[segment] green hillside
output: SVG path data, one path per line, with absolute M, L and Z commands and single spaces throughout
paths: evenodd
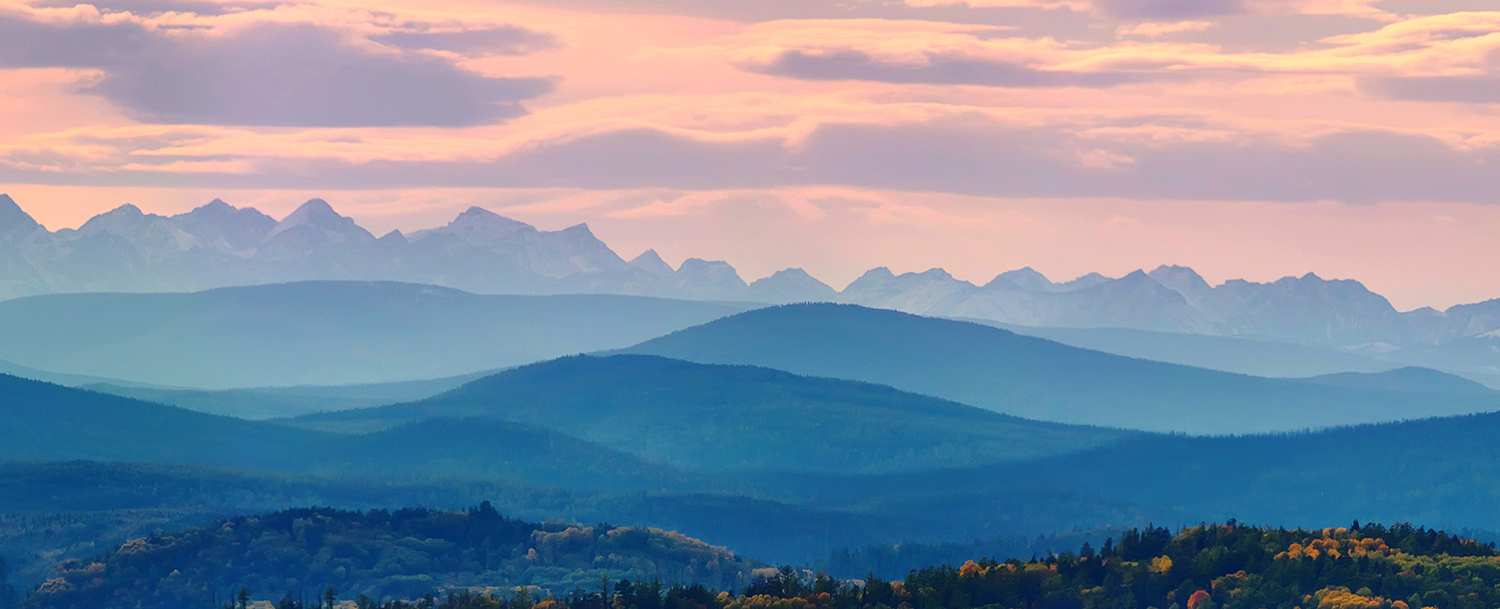
M 575 356 L 523 367 L 489 376 L 437 397 L 416 403 L 306 416 L 295 423 L 332 430 L 340 426 L 361 430 L 428 418 L 489 417 L 555 429 L 618 450 L 681 467 L 705 469 L 776 469 L 833 472 L 907 471 L 1009 461 L 1071 452 L 1115 442 L 1132 434 L 1106 429 L 1034 422 L 876 385 L 802 376 L 765 368 L 697 364 L 657 357 L 632 355 L 605 357 Z
M 1354 389 L 1240 375 L 1137 359 L 1081 349 L 988 326 L 847 305 L 815 304 L 782 306 L 751 311 L 673 333 L 627 349 L 626 353 L 649 354 L 703 363 L 763 366 L 800 374 L 875 382 L 1031 419 L 1189 434 L 1230 434 L 1286 431 L 1364 423 L 1500 411 L 1500 395 L 1429 394 Z
M 304 385 L 339 385 L 439 378 L 507 367 L 575 353 L 624 347 L 661 334 L 747 309 L 742 305 L 607 295 L 521 296 L 478 295 L 440 287 L 388 282 L 306 282 L 220 289 L 185 294 L 61 294 L 0 301 L 0 360 L 56 373 L 85 374 L 164 386 L 215 389 Z

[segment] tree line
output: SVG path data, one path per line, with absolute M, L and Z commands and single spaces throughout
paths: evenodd
M 1485 544 L 1435 530 L 1403 524 L 1388 526 L 1373 524 L 1318 530 L 1294 530 L 1247 526 L 1231 523 L 1183 528 L 1175 533 L 1159 526 L 1127 530 L 1096 548 L 1086 542 L 1076 551 L 1033 558 L 1029 561 L 984 559 L 912 570 L 904 579 L 887 581 L 871 575 L 862 580 L 841 580 L 788 567 L 765 573 L 736 593 L 695 586 L 601 582 L 595 591 L 577 589 L 566 595 L 533 599 L 526 589 L 510 594 L 458 591 L 444 597 L 376 604 L 365 598 L 356 600 L 357 609 L 1143 609 L 1480 609 L 1500 606 L 1500 556 L 1493 543 Z M 289 601 L 278 609 L 324 609 L 335 605 L 299 605 Z
M 1074 551 L 1001 561 L 991 558 L 911 569 L 902 579 L 886 580 L 871 574 L 860 580 L 843 580 L 807 570 L 751 566 L 717 585 L 683 576 L 695 572 L 691 564 L 668 580 L 635 570 L 586 569 L 583 565 L 609 559 L 602 552 L 656 547 L 648 556 L 687 555 L 703 549 L 671 536 L 644 537 L 622 544 L 614 527 L 551 526 L 551 530 L 501 518 L 483 506 L 465 513 L 404 512 L 359 514 L 359 518 L 407 522 L 406 527 L 378 526 L 379 531 L 427 532 L 440 541 L 465 531 L 494 535 L 505 529 L 518 540 L 550 539 L 554 568 L 571 573 L 552 577 L 563 586 L 501 585 L 507 559 L 536 555 L 537 542 L 517 545 L 484 582 L 452 580 L 418 594 L 385 594 L 331 586 L 286 586 L 274 595 L 276 609 L 759 609 L 1426 609 L 1480 609 L 1500 606 L 1500 555 L 1495 545 L 1409 524 L 1369 524 L 1314 530 L 1248 526 L 1232 521 L 1171 530 L 1153 526 L 1125 530 L 1096 546 L 1086 541 Z M 113 573 L 107 560 L 35 589 L 20 605 L 26 609 L 107 608 L 138 606 L 139 596 L 79 595 L 90 586 L 102 592 L 111 575 L 136 576 L 142 572 Z M 237 587 L 234 593 L 184 605 L 192 609 L 248 609 L 268 595 L 262 583 Z M 265 517 L 257 522 L 303 530 L 293 537 L 324 554 L 338 555 L 340 544 L 317 538 L 308 527 L 308 512 L 293 512 L 303 518 Z M 159 570 L 172 569 L 157 584 L 185 577 L 180 569 L 194 561 L 164 561 Z M 571 547 L 583 561 L 556 560 Z M 112 591 L 139 591 L 141 578 Z M 284 536 L 257 536 L 249 541 L 284 540 Z M 213 562 L 232 555 L 209 552 Z M 440 573 L 435 570 L 405 577 L 415 578 Z

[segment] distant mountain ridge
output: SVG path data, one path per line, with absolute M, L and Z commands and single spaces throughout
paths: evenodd
M 977 323 L 917 316 L 896 311 L 849 305 L 814 303 L 761 308 L 677 331 L 621 351 L 710 364 L 762 366 L 803 375 L 878 383 L 918 394 L 935 396 L 1028 419 L 1144 430 L 1208 435 L 1282 432 L 1500 410 L 1500 393 L 1436 371 L 1411 369 L 1377 374 L 1296 379 L 1262 378 L 1133 358 L 1078 348 Z
M 307 415 L 286 423 L 312 429 L 357 433 L 434 419 L 486 418 L 551 429 L 616 450 L 680 468 L 716 470 L 757 469 L 833 472 L 904 471 L 1026 459 L 1084 450 L 1138 435 L 1128 431 L 1026 420 L 936 398 L 899 391 L 886 386 L 827 378 L 806 377 L 768 368 L 703 364 L 646 355 L 579 356 L 524 366 L 490 375 L 434 397 L 409 403 Z
M 313 280 L 401 281 L 449 287 L 477 293 L 530 294 L 595 293 L 678 297 L 705 300 L 813 300 L 833 294 L 832 289 L 801 272 L 776 277 L 751 289 L 727 263 L 690 259 L 674 270 L 652 252 L 627 263 L 582 224 L 558 231 L 545 231 L 473 206 L 445 226 L 404 235 L 398 230 L 378 238 L 321 199 L 312 199 L 279 221 L 252 208 L 239 209 L 219 200 L 174 217 L 149 214 L 129 204 L 93 218 L 77 229 L 47 230 L 23 211 L 10 196 L 0 194 L 0 299 L 60 293 L 95 292 L 189 292 L 217 288 Z
M 107 383 L 116 378 L 168 388 L 224 389 L 308 385 L 351 385 L 441 378 L 519 365 L 570 354 L 625 347 L 664 333 L 749 309 L 742 304 L 599 294 L 571 295 L 482 295 L 426 285 L 391 282 L 309 281 L 293 283 L 224 288 L 184 294 L 57 294 L 0 301 L 0 360 L 11 363 L 16 374 L 73 385 L 67 378 L 24 370 L 105 377 L 75 384 Z
M 1500 342 L 1500 299 L 1437 310 L 1398 311 L 1383 297 L 1354 280 L 1326 280 L 1312 273 L 1265 283 L 1231 280 L 1214 287 L 1189 267 L 1165 266 L 1112 279 L 1095 273 L 1057 284 L 1030 267 L 1002 273 L 983 286 L 960 280 L 940 269 L 898 275 L 883 267 L 871 270 L 839 292 L 800 269 L 787 269 L 748 284 L 728 262 L 688 259 L 674 269 L 652 249 L 627 262 L 583 225 L 548 232 L 474 206 L 441 228 L 375 236 L 319 198 L 311 200 L 280 221 L 251 208 L 238 209 L 218 199 L 185 214 L 159 217 L 128 204 L 94 218 L 79 228 L 50 232 L 25 213 L 9 196 L 0 195 L 0 299 L 65 292 L 169 292 L 308 280 L 386 280 L 428 284 L 490 294 L 599 293 L 775 303 L 830 301 L 893 309 L 921 315 L 981 319 L 1028 326 L 1076 328 L 1106 327 L 1195 334 L 1262 337 L 1318 345 L 1405 363 L 1500 377 L 1500 352 L 1484 354 Z M 1417 347 L 1473 342 L 1432 352 Z

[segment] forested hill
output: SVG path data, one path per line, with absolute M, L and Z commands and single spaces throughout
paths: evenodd
M 222 521 L 207 526 L 132 540 L 98 558 L 60 563 L 57 577 L 44 583 L 21 604 L 26 609 L 89 608 L 208 609 L 246 589 L 254 599 L 319 598 L 331 588 L 345 599 L 412 599 L 445 589 L 513 590 L 519 586 L 541 588 L 541 593 L 562 595 L 576 588 L 596 588 L 602 576 L 639 581 L 657 580 L 725 589 L 747 586 L 759 564 L 683 535 L 657 529 L 554 523 L 539 524 L 504 518 L 487 503 L 465 511 L 404 510 L 356 512 L 321 508 L 290 510 Z
M 430 476 L 516 479 L 589 488 L 657 488 L 675 485 L 696 490 L 702 486 L 673 470 L 551 430 L 498 420 L 430 420 L 364 435 L 341 435 L 214 415 L 18 378 L 0 374 L 0 429 L 0 460 L 55 461 L 83 460 L 200 465 L 276 471 L 319 472 L 359 476 Z
M 573 356 L 503 371 L 426 400 L 408 404 L 308 415 L 291 423 L 322 429 L 362 430 L 432 418 L 485 417 L 553 429 L 616 450 L 679 467 L 702 469 L 774 469 L 842 473 L 904 471 L 1005 462 L 1080 451 L 1140 435 L 1133 432 L 1026 420 L 944 400 L 862 382 L 808 377 L 766 368 L 701 364 L 653 356 L 619 355 L 607 357 Z
M 686 538 L 654 530 L 530 524 L 507 520 L 482 507 L 466 512 L 399 511 L 363 513 L 303 510 L 239 519 L 181 533 L 132 541 L 95 562 L 65 562 L 60 577 L 43 585 L 21 604 L 26 609 L 211 606 L 196 599 L 216 600 L 210 590 L 226 585 L 228 597 L 243 588 L 251 599 L 264 597 L 258 590 L 282 594 L 282 609 L 325 607 L 332 602 L 298 600 L 322 596 L 324 581 L 337 580 L 349 585 L 322 599 L 359 595 L 358 609 L 596 609 L 883 609 L 894 607 L 933 609 L 1418 609 L 1484 609 L 1500 606 L 1500 555 L 1494 546 L 1406 524 L 1303 530 L 1243 526 L 1233 521 L 1172 531 L 1162 528 L 1129 529 L 1099 545 L 1023 560 L 984 558 L 911 570 L 903 580 L 840 580 L 786 567 L 773 571 Z M 547 590 L 539 602 L 510 586 L 541 581 Z M 441 576 L 407 577 L 415 564 Z M 428 593 L 441 588 L 449 594 L 442 602 Z
M 1500 606 L 1500 559 L 1493 544 L 1481 544 L 1436 531 L 1400 524 L 1389 527 L 1370 525 L 1309 531 L 1241 526 L 1232 521 L 1225 525 L 1197 526 L 1174 533 L 1162 528 L 1131 529 L 1097 549 L 1085 544 L 1078 551 L 1029 562 L 984 560 L 916 570 L 900 582 L 869 581 L 859 597 L 860 606 L 909 604 L 914 607 L 1097 608 L 1284 609 L 1405 609 L 1423 607 L 1442 609 L 1476 609 Z
M 989 326 L 850 305 L 802 304 L 759 309 L 722 318 L 644 342 L 623 351 L 705 363 L 762 366 L 804 375 L 874 382 L 1030 419 L 1153 431 L 1198 434 L 1233 434 L 1278 432 L 1496 411 L 1500 409 L 1500 393 L 1389 391 L 1371 379 L 1337 380 L 1322 384 L 1256 377 L 1131 358 L 1066 345 Z

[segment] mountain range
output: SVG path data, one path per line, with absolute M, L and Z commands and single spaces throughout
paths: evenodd
M 1310 273 L 1266 283 L 1232 280 L 1213 287 L 1189 267 L 1165 266 L 1112 279 L 1094 273 L 1060 284 L 1029 268 L 1005 272 L 982 286 L 957 279 L 941 269 L 899 275 L 877 267 L 838 291 L 799 269 L 787 269 L 748 284 L 728 262 L 688 259 L 675 269 L 650 250 L 627 262 L 583 225 L 547 232 L 476 207 L 462 213 L 446 226 L 404 234 L 396 230 L 379 238 L 316 198 L 279 221 L 252 208 L 236 208 L 220 200 L 179 215 L 160 217 L 128 204 L 91 219 L 80 228 L 47 231 L 7 196 L 0 195 L 0 299 L 65 292 L 166 292 L 308 280 L 387 280 L 436 285 L 489 294 L 601 293 L 772 303 L 831 301 L 894 309 L 930 316 L 974 318 L 1027 326 L 1127 328 L 1166 332 L 1266 338 L 1317 345 L 1401 363 L 1424 365 L 1500 378 L 1500 299 L 1437 310 L 1428 308 L 1402 312 L 1355 280 L 1327 280 Z
M 675 469 L 764 469 L 837 473 L 904 471 L 1014 461 L 1089 449 L 1134 436 L 1137 432 L 1026 420 L 952 402 L 856 381 L 812 378 L 760 367 L 706 365 L 641 355 L 573 356 L 491 374 L 427 399 L 404 404 L 307 415 L 293 420 L 251 421 L 1 375 L 0 458 L 41 461 L 81 459 L 233 467 L 282 471 L 519 479 L 578 487 L 657 488 L 667 479 L 679 488 L 698 484 Z
M 95 217 L 77 229 L 47 230 L 22 210 L 10 196 L 0 194 L 0 299 L 42 294 L 88 292 L 174 292 L 311 280 L 387 280 L 437 285 L 490 294 L 598 293 L 680 297 L 696 299 L 773 301 L 819 299 L 833 294 L 833 290 L 802 273 L 788 271 L 748 286 L 727 263 L 691 259 L 674 270 L 650 251 L 627 263 L 581 224 L 558 231 L 544 231 L 476 207 L 462 213 L 446 226 L 404 234 L 397 230 L 378 238 L 319 199 L 310 200 L 279 221 L 252 208 L 236 208 L 220 200 L 172 217 L 149 214 L 129 204 Z

